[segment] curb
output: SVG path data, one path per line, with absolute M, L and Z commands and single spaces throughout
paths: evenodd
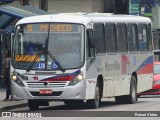
M 0 111 L 7 111 L 13 109 L 24 107 L 29 105 L 28 104 L 26 101 L 18 104 L 16 104 L 5 106 L 0 106 Z

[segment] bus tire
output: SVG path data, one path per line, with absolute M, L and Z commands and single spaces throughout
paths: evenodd
M 129 95 L 121 96 L 116 96 L 115 99 L 116 103 L 119 104 L 132 104 L 136 102 L 137 100 L 137 88 L 136 77 L 134 76 L 132 76 L 130 86 L 130 94 Z
M 30 110 L 38 110 L 39 108 L 39 103 L 35 100 L 28 100 L 28 105 Z
M 98 108 L 101 100 L 100 95 L 100 90 L 98 82 L 96 84 L 95 91 L 95 95 L 94 99 L 88 100 L 87 99 L 87 103 L 91 108 L 95 109 Z
M 137 86 L 136 77 L 134 76 L 131 77 L 130 90 L 130 94 L 126 96 L 125 97 L 126 103 L 128 104 L 132 104 L 136 102 L 137 100 Z

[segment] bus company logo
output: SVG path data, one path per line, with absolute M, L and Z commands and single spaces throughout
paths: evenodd
M 38 76 L 33 76 L 33 78 L 32 76 L 33 80 L 38 80 Z

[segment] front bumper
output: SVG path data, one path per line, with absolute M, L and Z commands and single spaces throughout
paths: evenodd
M 10 82 L 12 82 L 11 84 L 12 96 L 14 100 L 23 99 L 40 99 L 57 100 L 64 100 L 68 99 L 69 101 L 69 99 L 76 100 L 85 100 L 86 96 L 86 91 L 85 91 L 86 89 L 85 80 L 82 81 L 78 83 L 74 86 L 55 87 L 38 88 L 22 87 L 21 87 L 18 85 L 13 81 Z M 52 94 L 42 94 L 44 95 L 39 94 L 39 91 L 42 89 L 50 89 L 52 90 Z

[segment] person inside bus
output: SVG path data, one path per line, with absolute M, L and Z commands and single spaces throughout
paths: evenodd
M 138 42 L 139 46 L 139 50 L 142 51 L 146 50 L 147 46 L 145 41 L 146 41 L 144 37 L 144 35 L 140 34 L 139 35 L 139 44 Z
M 6 50 L 5 53 L 5 58 L 3 64 L 4 62 L 4 68 L 3 72 L 4 80 L 6 91 L 6 96 L 4 100 L 3 98 L 3 101 L 7 101 L 11 100 L 9 99 L 11 94 L 10 79 L 10 57 L 11 53 L 10 50 Z
M 139 38 L 138 45 L 140 51 L 144 50 L 143 49 L 143 46 L 144 42 L 142 34 L 139 34 Z
M 37 53 L 38 52 L 37 47 L 37 45 L 35 37 L 31 37 L 29 42 L 27 46 L 27 49 L 26 54 L 31 55 L 33 55 Z

